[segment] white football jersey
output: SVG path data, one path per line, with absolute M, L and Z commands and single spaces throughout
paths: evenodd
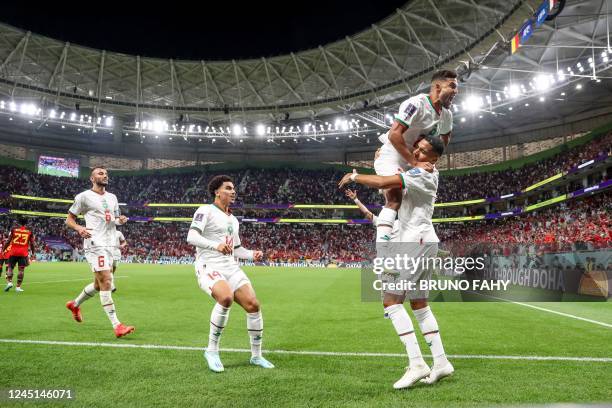
M 400 242 L 430 243 L 439 242 L 433 226 L 432 220 L 438 185 L 439 174 L 438 170 L 434 168 L 432 174 L 420 168 L 413 168 L 405 172 L 400 174 L 402 181 L 404 192 L 402 203 L 398 213 L 400 225 Z
M 427 134 L 434 136 L 444 135 L 452 131 L 452 112 L 442 106 L 440 114 L 437 113 L 428 94 L 419 94 L 401 103 L 398 112 L 395 116 L 395 120 L 410 128 L 424 129 Z M 407 131 L 403 133 L 408 147 L 412 147 L 419 135 Z M 378 137 L 382 144 L 390 144 L 388 138 L 388 132 Z
M 224 243 L 229 245 L 230 247 L 235 248 L 241 245 L 239 234 L 239 222 L 233 214 L 227 214 L 215 205 L 200 206 L 195 213 L 191 224 L 190 229 L 194 229 L 200 233 L 203 237 L 218 244 Z M 225 255 L 215 249 L 211 249 L 196 247 L 196 262 L 219 267 L 229 267 L 237 265 L 233 254 Z
M 91 190 L 87 190 L 78 194 L 69 210 L 74 216 L 83 215 L 85 220 L 85 225 L 91 234 L 91 238 L 84 239 L 84 249 L 88 249 L 100 247 L 106 247 L 110 249 L 115 246 L 116 238 L 116 229 L 115 220 L 120 216 L 120 212 L 117 198 L 114 194 L 107 192 L 100 194 Z

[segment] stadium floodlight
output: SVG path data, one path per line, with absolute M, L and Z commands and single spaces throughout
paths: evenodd
M 207 125 L 204 132 L 207 134 L 209 133 L 210 127 L 208 126 Z
M 37 108 L 34 104 L 22 103 L 21 106 L 21 110 L 20 108 L 21 113 L 25 115 L 32 116 L 36 114 Z
M 465 116 L 464 118 L 463 116 L 460 120 L 461 122 L 465 122 L 466 120 Z
M 52 109 L 49 114 L 50 119 L 51 118 L 55 118 L 56 116 L 56 111 L 53 109 Z
M 540 102 L 544 102 L 545 101 L 545 97 L 541 96 L 540 95 L 539 100 Z
M 483 105 L 483 101 L 481 97 L 474 95 L 470 95 L 472 96 L 468 96 L 466 100 L 464 101 L 463 106 L 467 111 L 473 112 L 477 111 Z
M 348 123 L 345 119 L 343 122 L 342 120 L 341 126 L 342 130 L 347 131 L 349 128 Z
M 322 138 L 321 136 L 321 140 L 324 141 L 325 139 L 324 135 Z
M 339 117 L 337 120 L 336 118 L 334 125 L 334 129 L 337 130 L 339 129 L 342 123 L 342 121 Z
M 0 109 L 5 109 L 5 101 L 3 100 L 1 101 L 0 102 Z
M 515 84 L 513 84 L 509 86 L 508 91 L 510 97 L 514 99 L 520 96 L 521 93 L 520 90 L 519 86 Z
M 195 125 L 193 124 L 191 124 L 188 126 L 187 133 L 193 133 L 193 131 L 195 127 Z
M 580 83 L 576 85 L 576 89 L 578 90 L 582 89 L 582 83 L 581 85 Z
M 76 115 L 73 111 L 70 115 L 70 121 L 75 121 L 76 117 Z
M 15 112 L 17 109 L 17 104 L 16 106 L 15 102 L 11 101 L 9 104 L 9 109 L 11 112 Z
M 105 126 L 107 127 L 111 127 L 113 124 L 113 116 L 108 116 L 107 118 L 106 116 L 105 122 Z
M 151 128 L 154 132 L 159 133 L 164 132 L 162 131 L 167 131 L 169 127 L 167 122 L 166 121 L 158 120 L 154 120 L 151 125 Z
M 263 136 L 265 134 L 265 130 L 266 130 L 264 125 L 262 124 L 257 124 L 256 127 L 256 134 L 259 136 Z
M 501 94 L 500 96 L 500 92 L 499 94 L 497 91 L 496 96 L 497 101 L 501 101 L 502 99 Z
M 212 138 L 212 143 L 213 143 L 217 140 L 215 138 Z
M 511 111 L 513 110 L 513 107 L 509 107 L 508 110 Z
M 559 70 L 557 74 L 557 77 L 559 81 L 563 81 L 565 79 L 565 75 L 563 71 L 561 70 Z
M 524 107 L 525 105 L 525 107 L 529 107 L 529 103 L 525 103 Z
M 561 96 L 565 96 L 566 94 L 567 93 L 563 92 L 562 91 Z
M 535 86 L 538 91 L 545 91 L 549 89 L 551 85 L 550 78 L 549 76 L 541 74 L 541 75 L 536 76 L 535 81 Z

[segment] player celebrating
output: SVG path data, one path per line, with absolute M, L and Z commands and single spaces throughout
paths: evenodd
M 345 192 L 346 196 L 351 199 L 355 203 L 366 218 L 371 221 L 375 228 L 377 227 L 379 218 L 371 212 L 357 197 L 356 191 L 348 189 Z M 390 242 L 396 242 L 399 237 L 399 221 L 400 220 L 396 219 L 393 224 L 393 228 L 390 234 Z
M 405 346 L 409 357 L 409 367 L 403 377 L 394 384 L 394 388 L 398 389 L 410 387 L 419 380 L 431 384 L 453 373 L 454 369 L 446 357 L 440 335 L 437 322 L 427 303 L 428 291 L 401 291 L 385 290 L 383 301 L 385 313 L 389 318 Z M 341 188 L 352 181 L 374 188 L 403 188 L 405 191 L 399 215 L 400 225 L 400 242 L 408 248 L 409 255 L 415 260 L 419 258 L 426 259 L 436 256 L 439 240 L 432 225 L 432 218 L 438 185 L 438 171 L 434 167 L 431 173 L 418 168 L 413 168 L 407 172 L 392 176 L 360 175 L 354 172 L 345 175 L 339 184 Z M 444 151 L 444 143 L 437 137 L 427 136 L 418 143 L 413 155 L 417 161 L 435 164 Z M 431 370 L 424 361 L 414 331 L 413 324 L 403 304 L 407 295 L 410 300 L 411 307 L 433 356 L 433 366 Z M 406 281 L 428 280 L 432 270 L 426 270 L 421 266 L 408 271 L 400 271 L 399 279 Z
M 250 337 L 251 351 L 250 363 L 265 368 L 274 368 L 274 365 L 264 358 L 261 353 L 261 347 L 263 331 L 263 321 L 259 303 L 249 279 L 241 269 L 234 257 L 259 261 L 264 256 L 261 251 L 248 250 L 241 246 L 238 221 L 231 213 L 229 206 L 236 200 L 236 193 L 232 179 L 224 174 L 212 178 L 208 186 L 208 191 L 214 199 L 213 204 L 199 207 L 195 213 L 187 237 L 187 242 L 196 247 L 195 269 L 199 286 L 216 301 L 211 314 L 210 323 L 209 342 L 204 355 L 211 370 L 215 372 L 223 372 L 224 368 L 219 356 L 219 343 L 222 332 L 228 321 L 230 308 L 234 300 L 247 312 L 247 329 Z
M 31 231 L 26 227 L 26 223 L 24 219 L 19 219 L 18 223 L 20 227 L 12 229 L 8 239 L 3 248 L 3 252 L 9 254 L 7 266 L 7 271 L 6 276 L 7 284 L 4 290 L 7 293 L 13 286 L 12 280 L 14 267 L 18 264 L 18 270 L 17 285 L 15 289 L 16 292 L 24 292 L 21 287 L 24 277 L 25 268 L 30 264 L 29 259 L 30 255 L 28 251 L 31 250 L 31 256 L 34 256 L 35 250 L 34 241 L 34 237 Z M 10 251 L 6 251 L 10 246 Z
M 450 141 L 452 126 L 452 115 L 450 107 L 454 98 L 458 92 L 457 75 L 455 71 L 441 70 L 433 74 L 429 94 L 420 94 L 412 97 L 400 104 L 399 111 L 390 130 L 379 138 L 382 143 L 380 157 L 373 162 L 376 174 L 382 176 L 389 176 L 397 174 L 399 168 L 405 170 L 407 166 L 421 167 L 429 172 L 432 168 L 430 163 L 417 161 L 411 153 L 423 130 L 430 135 L 441 137 L 446 146 Z M 388 242 L 402 199 L 401 188 L 385 189 L 385 207 L 380 211 L 377 229 L 377 242 Z
M 85 287 L 75 300 L 67 302 L 66 306 L 72 313 L 74 319 L 78 322 L 82 322 L 82 317 L 80 309 L 81 304 L 99 292 L 100 300 L 104 310 L 112 324 L 116 337 L 122 337 L 134 331 L 134 327 L 125 325 L 120 322 L 117 316 L 114 303 L 111 295 L 112 281 L 113 247 L 115 247 L 116 233 L 116 226 L 125 224 L 128 218 L 120 214 L 118 202 L 115 195 L 106 191 L 108 183 L 108 175 L 107 170 L 101 167 L 94 167 L 91 172 L 90 179 L 92 183 L 92 188 L 77 195 L 73 204 L 69 210 L 66 221 L 67 226 L 80 234 L 84 239 L 84 246 L 85 256 L 94 274 L 94 281 Z M 84 214 L 86 227 L 77 224 L 77 218 L 79 214 Z

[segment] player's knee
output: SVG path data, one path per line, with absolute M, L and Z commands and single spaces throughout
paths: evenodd
M 422 309 L 426 307 L 427 307 L 428 304 L 426 299 L 415 299 L 417 300 L 412 300 L 410 301 L 411 309 L 414 310 Z
M 228 308 L 232 306 L 233 300 L 232 296 L 228 294 L 222 294 L 224 295 L 219 295 L 216 300 L 217 300 L 217 303 L 226 308 Z
M 257 298 L 253 298 L 249 300 L 244 304 L 244 308 L 247 313 L 255 313 L 259 311 L 260 309 L 260 304 Z

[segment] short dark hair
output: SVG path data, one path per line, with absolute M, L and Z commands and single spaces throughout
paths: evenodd
M 429 135 L 423 138 L 423 139 L 429 143 L 432 147 L 432 149 L 438 156 L 442 156 L 444 152 L 445 148 L 444 144 L 440 137 L 438 136 L 433 136 Z
M 456 71 L 452 70 L 439 70 L 434 73 L 431 80 L 432 83 L 439 80 L 455 79 L 459 77 Z
M 230 182 L 234 183 L 231 177 L 226 175 L 217 175 L 212 178 L 209 182 L 208 187 L 209 194 L 213 197 L 215 196 L 215 191 L 222 186 L 224 182 Z
M 27 221 L 25 217 L 19 217 L 17 220 L 18 224 L 22 226 L 27 224 Z
M 93 175 L 93 174 L 96 169 L 100 169 L 107 170 L 106 167 L 102 166 L 93 166 L 95 167 L 91 168 L 90 176 Z

